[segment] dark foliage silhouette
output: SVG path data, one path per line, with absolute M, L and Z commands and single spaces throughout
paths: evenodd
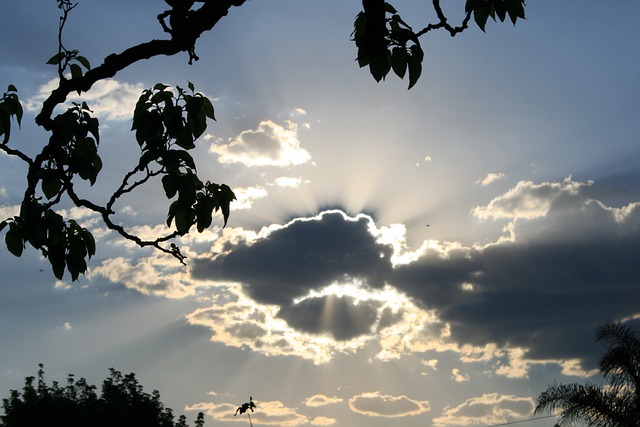
M 140 152 L 139 159 L 131 159 L 131 167 L 105 203 L 90 193 L 80 194 L 78 183 L 95 184 L 105 166 L 99 152 L 99 122 L 86 102 L 75 103 L 64 112 L 54 116 L 54 110 L 65 103 L 69 95 L 75 92 L 80 96 L 89 91 L 95 83 L 112 77 L 141 60 L 187 52 L 189 64 L 197 60 L 196 43 L 202 34 L 210 30 L 235 7 L 241 7 L 247 0 L 165 0 L 169 8 L 155 17 L 168 38 L 150 40 L 106 56 L 100 65 L 93 67 L 87 57 L 63 43 L 63 30 L 71 12 L 78 4 L 67 0 L 56 0 L 61 13 L 58 34 L 58 50 L 47 63 L 57 67 L 58 85 L 43 102 L 35 121 L 50 137 L 41 144 L 40 152 L 34 156 L 9 145 L 13 121 L 20 127 L 23 113 L 16 86 L 10 85 L 0 99 L 0 151 L 23 161 L 26 167 L 26 186 L 18 215 L 0 222 L 0 231 L 6 229 L 5 242 L 10 253 L 19 257 L 28 245 L 39 251 L 50 263 L 55 276 L 61 280 L 66 270 L 74 281 L 87 270 L 87 262 L 97 251 L 93 235 L 72 218 L 63 217 L 55 209 L 68 202 L 97 213 L 105 226 L 142 247 L 153 247 L 184 262 L 184 257 L 175 243 L 168 246 L 168 242 L 191 231 L 194 226 L 200 232 L 211 225 L 213 213 L 220 211 L 226 226 L 235 195 L 228 185 L 203 180 L 197 175 L 195 162 L 189 152 L 206 129 L 208 119 L 215 120 L 213 104 L 188 82 L 187 89 L 158 84 L 143 92 L 133 114 L 133 129 Z M 356 16 L 352 38 L 357 48 L 357 61 L 360 67 L 367 67 L 377 82 L 384 79 L 391 70 L 402 79 L 407 74 L 410 89 L 420 78 L 424 56 L 420 38 L 435 30 L 444 30 L 453 37 L 467 29 L 471 18 L 484 32 L 488 18 L 503 21 L 508 17 L 513 23 L 524 18 L 524 0 L 466 0 L 460 26 L 452 26 L 437 0 L 431 0 L 436 19 L 415 32 L 401 17 L 396 8 L 382 0 L 363 0 L 363 11 Z M 166 224 L 174 229 L 167 234 L 146 240 L 118 222 L 116 205 L 124 197 L 160 180 L 169 203 Z
M 606 323 L 597 330 L 597 339 L 608 347 L 600 360 L 599 368 L 607 383 L 604 387 L 590 383 L 582 384 L 552 385 L 538 397 L 535 412 L 559 411 L 558 425 L 567 425 L 578 422 L 583 422 L 590 426 L 597 427 L 640 427 L 640 334 L 629 326 L 619 323 Z
M 133 373 L 125 374 L 110 368 L 110 376 L 103 382 L 100 395 L 96 391 L 96 386 L 88 384 L 84 378 L 76 380 L 72 374 L 68 376 L 66 385 L 63 386 L 54 381 L 51 386 L 46 384 L 42 364 L 36 377 L 27 377 L 22 391 L 11 390 L 9 397 L 4 399 L 2 404 L 4 413 L 0 418 L 0 427 L 27 427 L 31 426 L 70 427 L 187 427 L 186 417 L 182 415 L 175 424 L 172 410 L 164 407 L 160 400 L 160 392 L 145 393 Z M 199 413 L 195 422 L 195 427 L 201 427 L 204 423 L 204 413 Z

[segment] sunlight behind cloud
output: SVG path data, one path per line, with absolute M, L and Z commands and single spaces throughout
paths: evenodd
M 99 81 L 94 84 L 90 92 L 84 93 L 79 96 L 74 92 L 67 100 L 66 106 L 70 106 L 72 102 L 86 102 L 96 117 L 108 120 L 130 120 L 132 116 L 137 100 L 145 88 L 141 83 L 133 84 L 119 81 L 115 79 L 105 79 Z M 37 113 L 42 103 L 58 85 L 59 79 L 55 78 L 40 86 L 38 95 L 25 100 L 24 104 L 27 111 Z
M 266 166 L 272 166 L 283 167 L 293 165 L 299 165 L 305 163 L 311 159 L 309 152 L 301 147 L 298 132 L 298 126 L 295 122 L 288 120 L 282 125 L 270 120 L 264 120 L 259 123 L 257 130 L 245 130 L 226 144 L 213 142 L 210 147 L 210 152 L 218 154 L 218 161 L 223 164 L 232 163 L 240 163 L 247 167 Z

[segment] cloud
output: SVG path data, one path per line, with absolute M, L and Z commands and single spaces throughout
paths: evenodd
M 93 116 L 109 120 L 129 120 L 132 118 L 135 105 L 140 95 L 145 88 L 141 83 L 133 84 L 118 81 L 114 79 L 104 79 L 95 83 L 89 92 L 83 93 L 79 97 L 75 92 L 68 97 L 64 107 L 70 107 L 72 102 L 86 102 L 93 112 Z M 43 102 L 58 85 L 59 80 L 55 78 L 40 86 L 38 94 L 24 101 L 25 109 L 31 112 L 37 113 L 41 107 Z
M 246 188 L 234 188 L 233 191 L 236 196 L 236 200 L 231 202 L 231 209 L 235 211 L 236 210 L 241 210 L 250 209 L 253 205 L 253 201 L 264 198 L 268 196 L 268 192 L 264 188 L 260 187 L 248 187 Z
M 286 407 L 282 402 L 276 401 L 267 401 L 263 402 L 256 402 L 257 407 L 255 412 L 250 413 L 252 422 L 261 425 L 291 427 L 295 427 L 309 423 L 309 417 L 299 413 L 293 408 Z M 226 403 L 217 404 L 213 403 L 204 402 L 191 405 L 187 405 L 185 409 L 191 411 L 201 411 L 212 417 L 215 421 L 224 422 L 238 422 L 247 423 L 247 416 L 239 414 L 235 416 L 237 405 Z M 316 424 L 319 425 L 331 425 L 329 424 Z
M 452 370 L 452 374 L 451 378 L 456 382 L 466 382 L 470 380 L 470 378 L 469 374 L 465 374 L 460 371 L 459 369 L 455 368 Z
M 279 177 L 274 180 L 274 185 L 284 188 L 298 188 L 303 182 L 301 178 L 287 177 Z M 304 181 L 307 182 L 309 181 Z
M 143 259 L 136 263 L 132 263 L 124 257 L 118 257 L 105 260 L 98 266 L 91 268 L 88 277 L 103 277 L 114 283 L 120 283 L 129 289 L 133 289 L 145 295 L 155 295 L 170 298 L 182 298 L 195 293 L 196 285 L 189 278 L 184 269 L 175 259 L 164 254 L 155 253 L 151 257 Z
M 342 402 L 344 399 L 337 397 L 332 397 L 321 394 L 316 394 L 305 399 L 303 403 L 309 407 L 319 407 L 328 405 Z
M 244 131 L 234 138 L 231 138 L 227 144 L 219 143 L 213 143 L 210 147 L 210 152 L 218 154 L 218 161 L 223 164 L 234 163 L 239 163 L 247 167 L 268 166 L 284 167 L 294 165 L 299 165 L 305 163 L 311 159 L 310 154 L 302 148 L 298 135 L 298 125 L 291 121 L 287 121 L 282 125 L 269 120 L 260 121 L 257 129 Z
M 349 399 L 349 406 L 352 411 L 366 416 L 377 417 L 394 418 L 420 415 L 431 410 L 430 405 L 428 401 L 419 401 L 411 399 L 406 396 L 395 396 L 385 395 L 378 391 L 373 391 L 360 394 Z
M 594 363 L 591 355 L 598 352 L 593 337 L 595 327 L 606 319 L 628 318 L 640 314 L 635 303 L 640 298 L 638 252 L 640 237 L 640 203 L 613 208 L 589 197 L 593 184 L 568 180 L 542 183 L 523 182 L 475 210 L 484 218 L 508 221 L 508 237 L 483 246 L 465 246 L 455 242 L 427 241 L 417 250 L 409 251 L 404 240 L 404 227 L 378 227 L 372 217 L 363 214 L 353 217 L 336 210 L 264 228 L 260 233 L 237 239 L 232 231 L 215 243 L 213 252 L 191 261 L 192 279 L 236 283 L 251 310 L 267 313 L 274 324 L 259 323 L 263 337 L 249 347 L 272 354 L 300 354 L 317 362 L 326 361 L 339 349 L 359 350 L 367 342 L 378 342 L 377 359 L 390 360 L 412 352 L 457 351 L 463 363 L 479 360 L 493 363 L 496 374 L 517 378 L 526 377 L 533 364 L 557 362 L 566 370 L 587 375 Z M 217 332 L 212 339 L 221 340 L 218 323 L 225 325 L 224 314 L 205 323 Z M 277 324 L 297 333 L 291 337 L 272 326 Z M 312 342 L 315 335 L 319 343 L 311 351 L 300 344 Z M 237 309 L 217 306 L 211 310 Z M 268 346 L 263 336 L 271 336 Z
M 571 198 L 579 197 L 581 190 L 586 186 L 591 186 L 592 182 L 583 183 L 574 181 L 567 177 L 563 182 L 549 182 L 538 184 L 528 181 L 521 181 L 510 191 L 494 199 L 487 205 L 474 208 L 472 212 L 477 217 L 481 219 L 497 219 L 506 218 L 513 219 L 517 218 L 530 219 L 546 216 L 554 203 L 560 204 Z
M 310 422 L 310 424 L 314 426 L 327 426 L 336 424 L 337 420 L 334 418 L 320 416 L 313 418 Z
M 475 183 L 480 185 L 482 186 L 486 186 L 496 181 L 504 178 L 505 174 L 501 172 L 497 173 L 488 173 L 484 178 L 476 180 Z
M 491 393 L 469 399 L 455 407 L 446 407 L 441 416 L 433 419 L 433 423 L 435 427 L 455 426 L 488 425 L 498 424 L 516 420 L 531 416 L 534 406 L 534 402 L 532 398 L 519 397 L 508 395 L 500 395 L 496 393 Z

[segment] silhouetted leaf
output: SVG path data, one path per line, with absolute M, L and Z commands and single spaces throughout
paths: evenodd
M 65 57 L 65 53 L 63 52 L 59 52 L 59 53 L 51 57 L 46 63 L 47 64 L 56 65 L 60 63 Z
M 405 47 L 394 47 L 392 51 L 391 60 L 392 67 L 395 73 L 398 77 L 403 78 L 406 72 L 407 66 L 407 53 Z
M 22 235 L 18 229 L 14 226 L 13 222 L 5 235 L 5 241 L 7 248 L 15 257 L 21 257 L 24 247 Z

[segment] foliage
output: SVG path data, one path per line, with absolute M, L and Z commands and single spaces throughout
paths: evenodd
M 77 380 L 70 374 L 64 387 L 54 381 L 50 387 L 45 381 L 43 365 L 40 365 L 37 377 L 27 377 L 22 391 L 11 390 L 9 398 L 3 399 L 4 415 L 0 416 L 0 427 L 19 427 L 43 425 L 54 427 L 105 427 L 109 426 L 134 427 L 187 427 L 186 419 L 183 415 L 174 423 L 172 410 L 164 407 L 160 400 L 160 395 L 157 390 L 151 394 L 145 393 L 133 373 L 125 375 L 118 371 L 110 368 L 110 376 L 103 382 L 100 396 L 96 392 L 96 386 L 88 384 L 84 378 Z M 201 427 L 204 423 L 204 414 L 199 412 L 195 425 Z
M 465 14 L 460 26 L 454 27 L 449 24 L 438 0 L 431 1 L 439 22 L 429 24 L 419 31 L 414 31 L 400 16 L 394 6 L 382 0 L 363 0 L 363 11 L 356 16 L 352 38 L 358 49 L 357 61 L 360 67 L 369 66 L 370 72 L 376 81 L 384 79 L 391 69 L 399 77 L 403 79 L 408 70 L 409 89 L 413 87 L 421 76 L 424 53 L 418 38 L 433 30 L 444 29 L 453 37 L 465 30 L 472 16 L 480 29 L 484 32 L 488 18 L 498 19 L 503 23 L 508 15 L 514 25 L 518 19 L 525 19 L 524 0 L 467 0 L 465 6 Z
M 200 232 L 211 225 L 213 214 L 220 211 L 226 224 L 230 214 L 230 204 L 236 197 L 228 185 L 203 180 L 197 175 L 195 162 L 189 152 L 206 129 L 208 119 L 215 120 L 213 105 L 207 97 L 196 92 L 193 84 L 188 82 L 188 90 L 159 83 L 142 93 L 134 111 L 132 131 L 140 148 L 140 156 L 105 203 L 82 197 L 76 190 L 78 182 L 95 185 L 104 166 L 99 151 L 100 140 L 99 122 L 86 102 L 76 103 L 56 116 L 53 111 L 64 104 L 69 94 L 76 92 L 79 96 L 89 91 L 96 82 L 109 78 L 139 61 L 162 55 L 170 56 L 187 51 L 190 63 L 199 59 L 195 52 L 196 41 L 205 32 L 211 29 L 234 7 L 242 6 L 246 0 L 165 0 L 170 8 L 157 16 L 157 21 L 170 38 L 145 42 L 105 57 L 103 63 L 93 68 L 90 61 L 76 50 L 67 48 L 63 43 L 63 31 L 70 13 L 77 5 L 69 0 L 56 0 L 61 13 L 58 34 L 58 51 L 46 62 L 57 67 L 59 83 L 44 102 L 35 122 L 50 135 L 39 154 L 32 156 L 9 145 L 13 120 L 20 126 L 23 114 L 16 87 L 9 85 L 0 102 L 0 150 L 23 161 L 27 165 L 26 187 L 18 216 L 0 221 L 0 231 L 6 229 L 5 242 L 9 253 L 20 257 L 27 245 L 39 250 L 50 263 L 55 276 L 61 280 L 67 270 L 74 281 L 87 270 L 87 262 L 96 252 L 95 239 L 89 231 L 72 218 L 65 218 L 59 212 L 61 203 L 70 201 L 74 205 L 97 213 L 107 228 L 143 247 L 150 246 L 173 256 L 184 264 L 184 257 L 176 243 L 166 243 L 190 232 L 193 226 Z M 524 0 L 467 0 L 462 25 L 451 27 L 437 0 L 431 0 L 438 20 L 415 32 L 400 16 L 395 8 L 382 0 L 363 0 L 363 11 L 356 16 L 352 38 L 358 48 L 357 59 L 361 67 L 367 66 L 376 81 L 381 81 L 392 70 L 401 78 L 408 74 L 409 88 L 413 87 L 421 76 L 424 54 L 419 38 L 432 30 L 444 29 L 453 36 L 465 30 L 472 15 L 483 32 L 489 17 L 504 21 L 508 15 L 513 23 L 524 18 Z M 169 202 L 166 224 L 174 230 L 153 240 L 144 240 L 117 222 L 114 206 L 125 196 L 151 182 L 159 178 Z
M 628 326 L 618 323 L 606 323 L 598 329 L 597 339 L 607 345 L 607 350 L 600 360 L 599 368 L 608 384 L 603 387 L 589 383 L 584 384 L 552 385 L 538 397 L 535 412 L 552 411 L 560 411 L 559 425 L 569 424 L 581 421 L 591 426 L 598 427 L 627 426 L 640 426 L 640 335 Z

